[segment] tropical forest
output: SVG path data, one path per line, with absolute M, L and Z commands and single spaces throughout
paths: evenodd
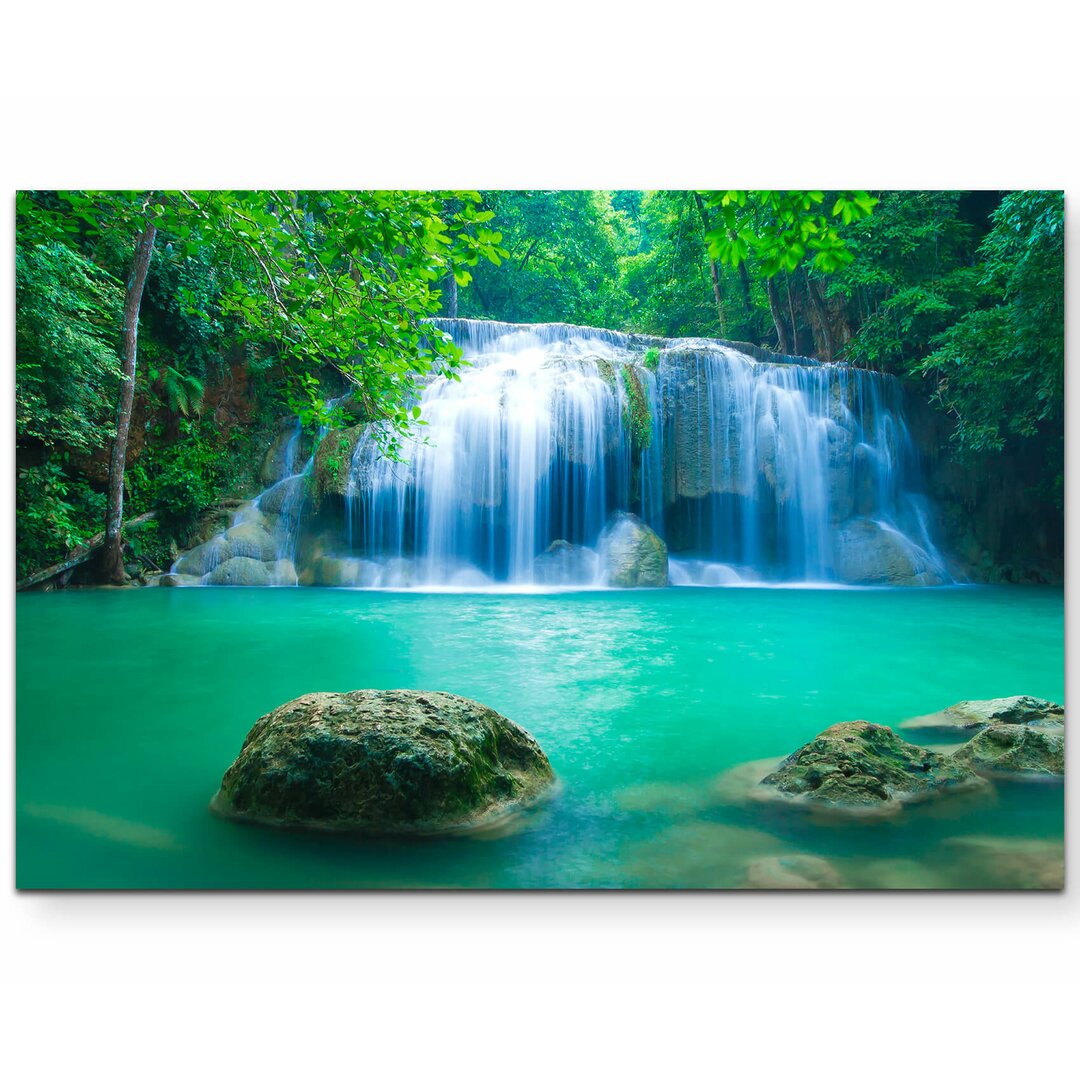
M 1063 880 L 1064 193 L 1045 190 L 712 190 L 22 190 L 16 195 L 15 312 L 18 880 L 32 888 L 1060 888 Z

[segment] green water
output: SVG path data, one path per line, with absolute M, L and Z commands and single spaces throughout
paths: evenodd
M 965 699 L 1026 693 L 1064 701 L 1063 598 L 1060 590 L 966 588 L 915 590 L 698 589 L 545 595 L 373 593 L 341 590 L 159 589 L 28 594 L 17 599 L 17 883 L 23 888 L 694 887 L 741 885 L 754 858 L 801 853 L 825 856 L 853 887 L 1027 885 L 1047 853 L 1061 852 L 1064 788 L 1059 782 L 998 785 L 992 802 L 909 808 L 891 824 L 834 827 L 745 803 L 715 778 L 735 765 L 788 753 L 834 721 L 859 718 L 890 724 Z M 218 820 L 206 805 L 256 717 L 303 692 L 363 687 L 443 689 L 484 701 L 529 729 L 545 748 L 562 783 L 556 797 L 502 834 L 402 842 L 282 832 Z

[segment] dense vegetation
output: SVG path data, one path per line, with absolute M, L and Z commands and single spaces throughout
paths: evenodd
M 336 423 L 342 407 L 376 422 L 390 455 L 419 415 L 414 403 L 417 382 L 434 374 L 454 378 L 461 354 L 423 321 L 438 313 L 513 321 L 564 321 L 667 336 L 713 336 L 882 370 L 905 378 L 939 411 L 950 450 L 973 469 L 988 470 L 995 454 L 1038 460 L 1037 479 L 1047 505 L 1062 505 L 1064 208 L 1061 192 L 783 192 L 693 191 L 299 192 L 28 192 L 17 203 L 17 571 L 20 577 L 62 560 L 105 528 L 107 516 L 157 514 L 127 536 L 130 560 L 161 567 L 186 522 L 224 497 L 250 492 L 260 444 L 277 417 L 291 410 L 313 429 Z M 140 242 L 149 256 L 144 281 L 132 296 Z

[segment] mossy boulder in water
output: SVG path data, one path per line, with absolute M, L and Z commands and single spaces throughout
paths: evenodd
M 948 731 L 966 731 L 979 729 L 995 724 L 1054 726 L 1064 724 L 1064 710 L 1062 706 L 1048 700 L 1025 695 L 992 699 L 961 701 L 938 712 L 905 720 L 899 726 L 903 728 Z
M 668 585 L 668 555 L 665 543 L 651 528 L 633 514 L 618 511 L 611 519 L 600 536 L 599 547 L 604 579 L 608 585 L 619 587 L 659 587 Z
M 977 772 L 986 776 L 1018 779 L 1062 776 L 1064 772 L 1064 730 L 1062 724 L 1052 729 L 1017 723 L 996 723 L 982 730 L 953 753 L 953 758 Z
M 555 780 L 550 764 L 535 740 L 516 724 L 480 703 L 448 693 L 401 690 L 360 690 L 347 693 L 311 693 L 286 703 L 259 719 L 247 736 L 238 758 L 226 772 L 211 808 L 223 816 L 265 824 L 378 833 L 433 833 L 478 825 L 543 797 Z
M 775 771 L 766 776 L 753 792 L 756 798 L 786 800 L 813 808 L 845 812 L 896 813 L 904 804 L 958 791 L 987 787 L 987 783 L 959 760 L 908 743 L 887 727 L 860 720 L 835 724 L 784 760 Z

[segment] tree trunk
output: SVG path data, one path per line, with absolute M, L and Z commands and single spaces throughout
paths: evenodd
M 137 242 L 123 312 L 122 339 L 123 369 L 117 412 L 117 428 L 110 459 L 105 537 L 99 568 L 99 576 L 104 582 L 123 583 L 126 579 L 122 555 L 123 492 L 127 446 L 134 398 L 137 354 L 137 343 L 139 312 L 157 228 L 151 223 L 147 223 Z
M 446 275 L 443 293 L 444 295 L 445 317 L 452 318 L 457 318 L 458 306 L 458 290 L 456 278 L 452 270 Z
M 720 284 L 717 264 L 706 249 L 711 281 L 718 314 L 721 336 L 726 337 L 727 331 L 725 313 Z M 709 222 L 707 213 L 701 196 L 695 192 L 694 196 L 703 227 L 703 233 L 707 234 L 709 230 Z
M 788 275 L 785 280 L 789 312 L 791 323 L 791 352 L 798 353 L 799 349 L 799 339 L 798 324 L 794 300 L 794 278 Z
M 66 579 L 75 568 L 91 559 L 105 539 L 105 532 L 99 532 L 84 544 L 71 553 L 68 558 L 61 562 L 37 572 L 18 582 L 16 588 L 20 591 L 42 583 L 59 576 L 64 575 L 63 585 L 67 583 Z M 125 526 L 129 528 L 156 518 L 157 510 L 151 510 L 127 522 Z
M 753 322 L 754 312 L 751 294 L 751 283 L 745 260 L 739 263 L 739 272 L 746 315 L 748 322 Z
M 818 283 L 806 276 L 807 289 L 821 329 L 823 358 L 830 363 L 834 357 L 834 346 L 829 314 Z
M 767 294 L 778 339 L 778 350 L 782 353 L 789 355 L 792 351 L 782 313 L 774 277 L 768 277 L 766 281 Z

